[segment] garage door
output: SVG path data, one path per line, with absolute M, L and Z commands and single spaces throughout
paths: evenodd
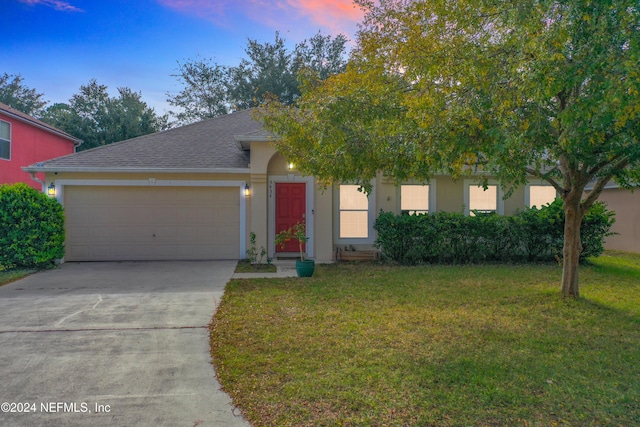
M 235 187 L 118 187 L 96 186 L 64 186 L 64 202 L 66 221 L 66 261 L 166 260 L 238 259 L 239 255 L 240 233 L 239 190 Z

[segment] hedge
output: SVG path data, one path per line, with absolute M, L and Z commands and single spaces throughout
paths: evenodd
M 450 263 L 455 264 L 493 262 L 542 262 L 562 259 L 564 224 L 564 212 L 561 198 L 539 209 L 528 209 L 512 216 L 504 216 L 475 212 L 475 216 L 466 216 L 461 213 L 450 213 L 440 212 L 432 214 L 402 215 L 381 211 L 374 226 L 377 233 L 376 246 L 381 249 L 383 257 L 408 265 L 427 263 Z M 603 202 L 596 202 L 583 219 L 581 230 L 582 247 L 581 260 L 600 255 L 603 251 L 604 237 L 609 236 L 615 213 L 608 210 Z
M 43 194 L 23 183 L 10 185 L 6 184 L 0 186 L 0 265 L 6 269 L 23 267 L 32 268 L 42 268 L 52 264 L 64 256 L 64 243 L 65 237 L 63 208 L 57 201 Z

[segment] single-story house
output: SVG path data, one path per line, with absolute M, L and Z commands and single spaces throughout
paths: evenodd
M 323 190 L 312 176 L 303 176 L 278 153 L 270 142 L 273 138 L 253 117 L 251 111 L 242 111 L 177 128 L 144 136 L 54 159 L 25 168 L 26 172 L 47 174 L 44 187 L 55 186 L 55 197 L 65 206 L 67 238 L 66 261 L 245 259 L 251 232 L 256 234 L 257 248 L 265 247 L 270 257 L 296 255 L 296 244 L 282 248 L 274 246 L 274 237 L 277 232 L 300 221 L 306 221 L 309 240 L 305 249 L 309 257 L 321 262 L 332 262 L 338 249 L 373 249 L 375 238 L 373 225 L 379 210 L 399 212 L 454 211 L 459 212 L 477 209 L 509 214 L 530 205 L 540 205 L 551 201 L 556 195 L 552 187 L 533 181 L 505 200 L 497 183 L 492 183 L 485 192 L 474 180 L 454 181 L 448 176 L 437 176 L 427 185 L 409 182 L 398 187 L 380 175 L 374 180 L 372 193 L 368 198 L 354 185 L 344 183 Z
M 74 153 L 76 148 L 82 141 L 65 132 L 0 102 L 0 184 L 10 184 L 23 182 L 37 189 L 41 187 L 40 183 L 30 178 L 29 174 L 21 169 L 36 162 L 68 154 Z M 41 180 L 45 177 L 39 173 L 36 177 Z
M 640 188 L 633 191 L 619 187 L 615 182 L 611 182 L 605 187 L 598 200 L 605 202 L 609 210 L 615 211 L 616 215 L 615 217 L 616 221 L 611 230 L 614 234 L 605 238 L 605 247 L 606 249 L 640 253 Z

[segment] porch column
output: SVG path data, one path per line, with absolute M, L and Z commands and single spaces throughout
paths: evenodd
M 268 199 L 267 174 L 251 174 L 251 211 L 250 232 L 256 233 L 256 247 L 259 253 L 261 246 L 268 250 L 267 240 L 268 226 Z

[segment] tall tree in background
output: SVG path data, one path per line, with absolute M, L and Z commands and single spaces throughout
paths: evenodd
M 6 72 L 0 75 L 0 102 L 8 105 L 19 111 L 37 118 L 39 117 L 47 103 L 43 98 L 45 94 L 39 93 L 34 89 L 29 88 L 23 84 L 23 77 L 20 75 L 11 75 Z
M 326 180 L 351 180 L 366 186 L 379 170 L 399 181 L 409 178 L 427 180 L 436 173 L 450 173 L 456 178 L 475 169 L 500 179 L 508 193 L 533 175 L 554 186 L 562 198 L 566 217 L 564 237 L 562 295 L 579 297 L 578 264 L 581 249 L 580 226 L 585 214 L 611 179 L 626 188 L 640 183 L 640 8 L 636 0 L 513 0 L 501 2 L 490 0 L 400 0 L 388 1 L 356 0 L 366 12 L 358 37 L 358 46 L 346 71 L 325 81 L 307 77 L 295 107 L 274 101 L 262 116 L 267 128 L 281 137 L 277 147 L 304 172 Z
M 94 78 L 86 85 L 81 86 L 79 92 L 73 95 L 68 104 L 54 104 L 43 113 L 42 120 L 47 122 L 85 141 L 78 149 L 83 150 L 167 129 L 168 116 L 157 116 L 154 110 L 141 100 L 141 95 L 128 88 L 118 88 L 118 97 L 110 97 L 107 91 L 107 86 L 98 84 Z
M 346 46 L 348 40 L 344 35 L 340 34 L 332 38 L 330 35 L 324 36 L 319 32 L 315 36 L 296 45 L 294 53 L 294 70 L 297 74 L 301 69 L 306 69 L 310 70 L 317 75 L 318 79 L 323 80 L 327 79 L 329 76 L 343 72 L 346 68 L 347 63 Z
M 231 77 L 229 68 L 199 57 L 182 64 L 178 63 L 178 73 L 173 75 L 184 87 L 178 94 L 174 95 L 167 93 L 169 105 L 180 109 L 170 112 L 177 120 L 178 124 L 187 124 L 195 121 L 227 114 L 231 111 L 229 91 Z
M 321 79 L 344 70 L 346 65 L 346 37 L 342 35 L 334 37 L 324 36 L 320 33 L 298 44 L 292 51 L 287 49 L 285 40 L 276 32 L 274 43 L 263 43 L 249 39 L 245 52 L 247 57 L 236 66 L 223 66 L 211 60 L 199 58 L 180 64 L 175 76 L 184 87 L 177 95 L 167 94 L 169 104 L 178 109 L 171 112 L 182 124 L 226 114 L 230 111 L 254 107 L 263 103 L 267 97 L 274 97 L 283 103 L 289 105 L 300 95 L 298 75 L 301 70 L 311 71 Z
M 266 94 L 277 96 L 280 101 L 286 104 L 291 104 L 299 94 L 294 67 L 293 54 L 287 50 L 284 39 L 276 32 L 274 43 L 265 42 L 263 45 L 256 40 L 249 40 L 245 52 L 249 59 L 243 59 L 239 65 L 233 68 L 230 91 L 230 95 L 235 107 L 240 110 L 258 106 L 264 102 Z

